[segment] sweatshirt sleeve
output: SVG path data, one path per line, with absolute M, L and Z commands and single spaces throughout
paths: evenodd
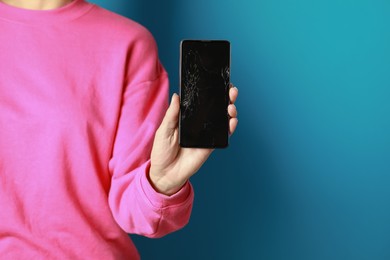
M 131 48 L 128 59 L 122 101 L 112 155 L 109 162 L 109 170 L 111 174 L 111 183 L 108 201 L 114 218 L 121 228 L 128 233 L 137 234 L 153 238 L 160 237 L 184 227 L 188 223 L 191 213 L 194 195 L 193 188 L 189 181 L 175 194 L 167 196 L 154 190 L 149 181 L 150 156 L 155 133 L 160 124 L 168 106 L 168 100 L 169 88 L 168 75 L 159 61 L 157 53 L 157 47 L 154 39 L 149 32 L 144 32 L 138 41 Z

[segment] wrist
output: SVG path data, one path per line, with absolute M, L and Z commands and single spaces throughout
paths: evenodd
M 177 183 L 172 183 L 172 181 L 170 181 L 164 176 L 159 176 L 155 174 L 152 168 L 152 166 L 149 171 L 148 178 L 149 181 L 154 190 L 160 193 L 165 195 L 170 196 L 178 192 L 184 185 L 187 181 L 187 180 Z

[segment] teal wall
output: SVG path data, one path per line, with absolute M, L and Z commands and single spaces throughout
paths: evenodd
M 132 236 L 144 259 L 335 259 L 390 259 L 390 21 L 390 2 L 385 0 L 314 0 L 240 0 L 157 1 L 95 0 L 98 4 L 142 23 L 154 34 L 158 44 L 161 58 L 170 75 L 172 92 L 178 90 L 179 41 L 184 38 L 206 38 L 229 39 L 232 44 L 232 81 L 239 87 L 239 125 L 228 149 L 216 151 L 192 181 L 195 188 L 195 202 L 190 223 L 182 230 L 158 240 Z

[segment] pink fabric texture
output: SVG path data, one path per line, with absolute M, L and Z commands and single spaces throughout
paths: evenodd
M 194 196 L 192 185 L 188 182 L 175 195 L 167 196 L 156 192 L 148 181 L 148 172 L 150 165 L 150 156 L 154 135 L 167 109 L 169 88 L 168 76 L 158 58 L 156 43 L 150 32 L 136 22 L 84 0 L 76 0 L 60 8 L 49 10 L 33 10 L 18 8 L 0 2 L 0 255 L 2 259 L 139 259 L 139 254 L 127 233 L 132 233 L 157 238 L 184 227 L 189 222 Z

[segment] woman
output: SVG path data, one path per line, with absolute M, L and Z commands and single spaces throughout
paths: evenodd
M 212 149 L 182 149 L 178 144 L 179 96 L 174 94 L 168 107 L 168 77 L 158 58 L 157 47 L 152 35 L 138 23 L 83 0 L 0 0 L 0 225 L 0 255 L 6 259 L 42 258 L 47 259 L 139 259 L 139 254 L 126 233 L 135 233 L 150 237 L 160 237 L 181 228 L 188 222 L 193 203 L 193 188 L 188 180 L 201 166 L 211 153 Z M 237 123 L 237 110 L 233 104 L 227 107 L 230 115 L 230 132 L 234 133 Z M 238 93 L 237 88 L 230 88 L 230 99 L 234 103 Z

